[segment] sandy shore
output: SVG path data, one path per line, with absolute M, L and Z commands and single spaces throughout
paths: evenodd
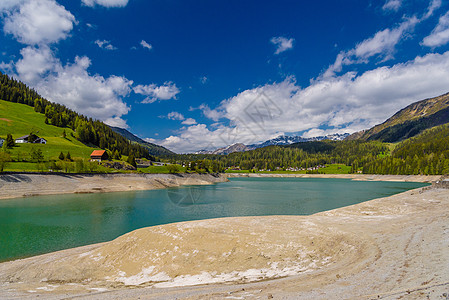
M 157 189 L 184 185 L 196 185 L 209 184 L 227 181 L 227 178 L 222 175 L 202 174 L 107 174 L 77 175 L 58 173 L 41 175 L 39 174 L 0 174 L 0 199 L 53 194 L 82 193 L 93 193 Z
M 113 241 L 0 264 L 0 298 L 13 299 L 35 298 L 56 299 L 78 297 L 85 299 L 314 299 L 444 299 L 443 293 L 449 293 L 449 189 L 417 189 L 400 194 L 309 216 L 277 216 L 230 218 L 178 223 L 140 229 L 124 235 Z

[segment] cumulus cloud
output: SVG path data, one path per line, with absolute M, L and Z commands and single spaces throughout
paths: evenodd
M 153 46 L 144 40 L 143 39 L 140 43 L 140 44 L 142 47 L 147 49 L 150 50 L 154 47 Z
M 356 45 L 356 47 L 347 51 L 343 51 L 338 54 L 335 61 L 325 72 L 323 76 L 328 77 L 334 76 L 336 72 L 340 72 L 343 66 L 358 63 L 367 63 L 371 57 L 377 57 L 385 61 L 392 58 L 397 44 L 406 37 L 409 32 L 413 30 L 419 21 L 416 17 L 412 17 L 403 22 L 393 29 L 388 28 L 378 32 L 372 37 L 367 39 Z
M 133 88 L 135 93 L 147 96 L 141 103 L 153 103 L 157 101 L 164 100 L 168 100 L 172 99 L 176 100 L 176 95 L 180 93 L 179 88 L 174 83 L 170 82 L 165 82 L 162 86 L 158 86 L 155 84 L 143 85 L 139 85 Z
M 223 112 L 217 110 L 213 110 L 206 104 L 202 104 L 197 108 L 200 109 L 205 117 L 210 119 L 216 122 L 223 117 L 224 117 Z
M 383 5 L 382 9 L 385 11 L 398 11 L 402 4 L 402 0 L 387 0 L 385 4 Z
M 192 125 L 197 124 L 196 120 L 192 118 L 189 118 L 185 119 L 182 123 L 182 124 L 187 125 Z
M 317 80 L 305 88 L 300 88 L 292 77 L 281 82 L 266 85 L 244 91 L 229 99 L 224 100 L 218 107 L 209 110 L 223 116 L 222 122 L 211 128 L 202 123 L 184 127 L 180 133 L 158 142 L 176 152 L 190 152 L 205 148 L 213 149 L 237 142 L 242 142 L 248 144 L 263 141 L 286 132 L 305 132 L 306 136 L 334 133 L 352 132 L 368 128 L 383 121 L 400 109 L 413 102 L 446 93 L 449 85 L 449 51 L 442 54 L 428 54 L 410 61 L 389 67 L 380 67 L 358 75 L 350 72 L 337 77 Z
M 167 118 L 171 120 L 184 120 L 185 118 L 181 113 L 177 112 L 173 112 L 175 111 L 168 113 Z
M 275 53 L 276 55 L 281 53 L 285 51 L 293 48 L 293 44 L 294 40 L 293 38 L 288 39 L 284 37 L 274 37 L 272 38 L 271 38 L 270 42 L 276 46 L 276 50 Z
M 94 43 L 99 47 L 103 49 L 110 50 L 117 50 L 117 48 L 110 43 L 112 42 L 105 40 L 96 40 Z
M 82 0 L 82 3 L 87 6 L 92 7 L 96 6 L 96 5 L 100 6 L 109 7 L 124 7 L 128 4 L 128 0 Z
M 33 1 L 26 1 L 22 3 L 18 9 L 7 12 L 4 22 L 4 32 L 8 34 L 12 34 L 19 42 L 30 45 L 43 44 L 50 44 L 66 38 L 71 30 L 73 29 L 73 25 L 76 21 L 74 16 L 61 5 L 52 0 L 35 0 Z M 8 1 L 11 3 L 14 1 Z
M 54 55 L 48 46 L 37 47 L 29 46 L 21 50 L 22 58 L 16 62 L 15 66 L 18 78 L 27 84 L 34 87 L 42 96 L 52 101 L 63 104 L 72 109 L 78 112 L 103 121 L 111 125 L 126 128 L 126 123 L 122 117 L 128 113 L 131 108 L 120 98 L 129 95 L 133 82 L 123 77 L 116 76 L 112 76 L 105 78 L 97 74 L 93 75 L 88 72 L 91 62 L 88 57 L 76 57 L 74 62 L 63 65 Z
M 447 44 L 449 41 L 449 11 L 444 15 L 439 18 L 439 20 L 438 25 L 434 28 L 430 35 L 424 38 L 422 42 L 422 46 L 423 45 L 434 48 L 437 47 Z
M 9 10 L 25 2 L 27 0 L 2 0 L 0 3 L 0 12 L 5 10 Z

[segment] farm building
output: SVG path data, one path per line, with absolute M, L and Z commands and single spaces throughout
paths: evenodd
M 108 160 L 109 158 L 107 152 L 104 150 L 94 150 L 90 156 L 91 158 L 91 160 L 100 162 L 104 160 Z
M 33 135 L 34 141 L 30 141 L 30 135 L 25 135 L 15 140 L 15 143 L 21 144 L 26 143 L 31 143 L 46 144 L 47 142 L 48 141 L 43 138 L 38 137 L 35 135 Z
M 26 136 L 23 136 L 15 140 L 15 143 L 21 144 L 22 143 L 28 143 L 28 141 L 29 135 L 24 135 Z

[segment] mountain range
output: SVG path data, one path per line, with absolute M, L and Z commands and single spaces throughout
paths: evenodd
M 293 136 L 281 135 L 273 139 L 268 140 L 258 144 L 245 145 L 241 143 L 237 143 L 213 150 L 200 150 L 192 154 L 205 154 L 226 155 L 231 153 L 248 151 L 274 145 L 289 145 L 307 142 L 329 140 L 335 141 L 348 140 L 364 140 L 368 141 L 375 140 L 392 143 L 401 141 L 417 135 L 427 129 L 444 124 L 449 123 L 449 93 L 443 95 L 415 102 L 397 112 L 391 117 L 384 122 L 369 129 L 351 134 L 333 134 L 322 136 L 307 138 L 299 136 Z M 128 130 L 116 127 L 110 127 L 116 132 L 122 135 L 132 141 L 138 143 L 147 148 L 152 155 L 159 156 L 170 156 L 175 153 L 161 146 L 147 142 L 128 131 Z
M 297 143 L 314 141 L 331 140 L 336 141 L 343 140 L 350 135 L 347 133 L 341 134 L 333 134 L 322 136 L 307 138 L 299 136 L 293 136 L 281 135 L 277 137 L 258 144 L 246 145 L 241 143 L 237 143 L 224 147 L 213 150 L 201 150 L 194 153 L 195 154 L 217 154 L 224 155 L 229 154 L 235 152 L 243 152 L 274 145 L 288 145 Z

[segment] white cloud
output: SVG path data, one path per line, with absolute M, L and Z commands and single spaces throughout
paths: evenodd
M 427 19 L 432 16 L 435 11 L 441 7 L 442 3 L 442 1 L 440 0 L 431 0 L 426 13 L 423 17 L 422 19 L 424 20 Z
M 449 10 L 447 13 L 439 18 L 439 22 L 438 24 L 433 30 L 430 35 L 424 38 L 422 42 L 422 46 L 423 45 L 434 48 L 434 47 L 438 47 L 447 44 L 449 41 Z
M 53 0 L 36 0 L 32 1 L 27 1 L 21 4 L 19 8 L 7 13 L 4 22 L 4 32 L 8 34 L 12 34 L 19 42 L 30 45 L 43 44 L 50 44 L 66 38 L 71 30 L 73 29 L 73 25 L 76 21 L 74 16 L 62 6 L 57 3 Z
M 110 43 L 112 42 L 105 40 L 96 40 L 94 43 L 100 47 L 100 48 L 108 50 L 117 50 L 117 48 Z
M 202 76 L 200 79 L 200 82 L 203 84 L 207 83 L 208 79 L 206 76 Z
M 27 0 L 2 0 L 0 3 L 0 12 L 5 10 L 9 10 L 19 5 L 20 5 L 26 1 Z
M 196 120 L 192 118 L 189 118 L 185 119 L 182 123 L 182 124 L 187 125 L 193 125 L 197 124 Z
M 272 43 L 276 46 L 276 50 L 275 53 L 276 55 L 281 53 L 285 51 L 293 48 L 293 44 L 294 40 L 293 38 L 288 39 L 284 37 L 274 37 L 269 41 Z
M 279 83 L 269 84 L 244 91 L 233 97 L 222 102 L 214 111 L 225 117 L 229 125 L 218 124 L 214 127 L 203 124 L 197 124 L 183 128 L 178 135 L 157 142 L 177 152 L 190 152 L 205 148 L 216 148 L 237 142 L 250 143 L 263 141 L 285 132 L 297 132 L 306 131 L 305 135 L 352 132 L 368 128 L 385 120 L 397 111 L 413 102 L 448 92 L 449 82 L 449 51 L 443 54 L 429 54 L 404 63 L 397 64 L 391 67 L 380 67 L 357 76 L 353 73 L 347 73 L 341 76 L 317 80 L 305 88 L 300 88 L 292 77 Z
M 174 83 L 170 82 L 165 82 L 162 86 L 158 86 L 155 84 L 143 85 L 139 85 L 133 88 L 135 93 L 144 95 L 148 97 L 143 100 L 142 103 L 153 103 L 159 100 L 165 100 L 176 99 L 176 95 L 180 93 L 179 89 Z
M 144 40 L 143 39 L 140 43 L 141 46 L 149 50 L 150 50 L 154 47 L 153 46 Z
M 107 7 L 124 7 L 128 4 L 128 0 L 82 0 L 82 3 L 87 6 L 92 7 L 96 6 L 97 5 Z
M 171 120 L 181 120 L 181 121 L 185 119 L 185 118 L 181 113 L 173 111 L 173 112 L 168 113 L 167 118 Z
M 398 11 L 402 4 L 402 0 L 387 0 L 385 4 L 383 5 L 382 9 L 386 11 Z
M 420 21 L 415 17 L 413 17 L 408 19 L 395 28 L 391 29 L 388 28 L 378 32 L 372 37 L 367 39 L 356 45 L 356 47 L 350 50 L 339 52 L 335 61 L 325 72 L 323 76 L 328 77 L 334 76 L 336 72 L 340 72 L 343 66 L 358 63 L 367 63 L 370 58 L 374 57 L 378 57 L 385 61 L 392 58 L 397 44 L 406 37 L 409 32 L 413 30 Z
M 128 95 L 131 91 L 131 87 L 133 82 L 123 77 L 113 76 L 106 78 L 102 76 L 89 74 L 88 69 L 91 64 L 90 58 L 84 57 L 76 57 L 74 63 L 63 65 L 54 55 L 49 47 L 43 46 L 38 48 L 29 46 L 21 50 L 22 57 L 15 65 L 18 79 L 33 87 L 44 97 L 51 101 L 62 104 L 80 113 L 106 122 L 111 125 L 122 127 L 126 127 L 126 123 L 121 117 L 127 114 L 131 108 L 120 98 Z
M 213 110 L 206 104 L 202 104 L 197 108 L 200 109 L 202 111 L 205 117 L 210 119 L 216 122 L 223 117 L 223 113 L 217 110 Z

